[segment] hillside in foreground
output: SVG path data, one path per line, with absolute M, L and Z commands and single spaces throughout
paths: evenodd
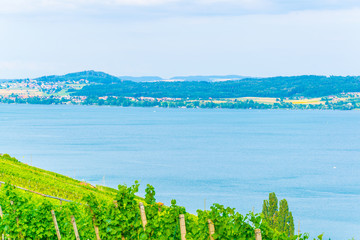
M 101 186 L 94 186 L 60 174 L 48 171 L 22 163 L 6 154 L 0 156 L 0 181 L 4 182 L 36 192 L 49 195 L 60 198 L 81 202 L 84 196 L 91 193 L 100 198 L 105 199 L 110 199 L 114 198 L 117 190 Z
M 255 239 L 255 235 L 261 233 L 264 240 L 276 239 L 281 240 L 302 240 L 309 239 L 308 234 L 295 235 L 294 226 L 292 215 L 285 199 L 281 200 L 278 209 L 278 201 L 274 193 L 270 194 L 269 200 L 264 201 L 262 214 L 257 214 L 253 212 L 243 215 L 235 211 L 235 209 L 218 204 L 214 204 L 209 210 L 198 210 L 196 215 L 187 213 L 185 208 L 177 205 L 174 199 L 169 207 L 156 202 L 154 186 L 147 185 L 145 199 L 141 199 L 135 195 L 138 191 L 140 185 L 136 182 L 130 187 L 119 185 L 118 190 L 100 186 L 94 186 L 59 174 L 44 170 L 24 164 L 8 155 L 0 155 L 0 182 L 2 182 L 0 189 L 0 233 L 7 239 L 61 239 L 75 239 L 74 233 L 78 232 L 79 239 L 114 239 L 165 240 L 170 239 L 207 240 L 211 236 L 215 239 Z M 71 201 L 60 201 L 53 197 L 66 199 Z M 317 239 L 322 239 L 321 234 Z

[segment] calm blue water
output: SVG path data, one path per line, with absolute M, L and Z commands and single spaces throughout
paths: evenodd
M 359 239 L 360 233 L 360 111 L 278 111 L 177 109 L 70 106 L 0 105 L 0 152 L 10 154 L 27 163 L 95 184 L 102 184 L 104 175 L 106 185 L 113 187 L 125 183 L 129 185 L 138 179 L 142 185 L 140 196 L 148 182 L 156 187 L 157 200 L 168 204 L 174 198 L 191 212 L 204 208 L 204 198 L 208 207 L 215 202 L 234 207 L 244 215 L 254 207 L 257 212 L 261 211 L 262 201 L 267 198 L 269 192 L 276 192 L 279 199 L 286 198 L 295 218 L 296 224 L 301 219 L 301 230 L 309 232 L 314 236 L 323 232 L 332 239 L 348 239 L 352 237 Z

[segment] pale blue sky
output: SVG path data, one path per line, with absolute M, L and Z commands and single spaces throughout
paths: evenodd
M 0 79 L 30 77 L 94 69 L 116 75 L 158 75 L 164 77 L 184 75 L 237 74 L 251 76 L 264 76 L 314 74 L 335 75 L 360 75 L 360 1 L 350 0 L 200 0 L 6 0 L 0 0 Z

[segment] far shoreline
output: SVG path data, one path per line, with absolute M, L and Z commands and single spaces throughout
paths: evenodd
M 318 108 L 241 108 L 219 107 L 172 107 L 150 106 L 129 106 L 113 105 L 101 104 L 103 105 L 95 104 L 76 104 L 70 103 L 63 104 L 65 103 L 57 104 L 35 103 L 8 103 L 0 102 L 0 105 L 30 105 L 37 106 L 35 105 L 44 106 L 76 106 L 99 107 L 106 107 L 129 108 L 134 108 L 157 109 L 189 109 L 206 110 L 204 109 L 211 110 L 251 110 L 272 111 L 276 110 L 291 111 L 359 111 L 360 109 L 360 108 L 346 109 L 340 109 Z

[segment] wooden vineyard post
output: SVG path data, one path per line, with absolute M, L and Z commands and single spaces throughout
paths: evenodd
M 96 237 L 97 240 L 101 240 L 99 232 L 99 229 L 97 225 L 96 224 L 96 219 L 97 218 L 93 217 L 93 222 L 95 231 Z
M 181 240 L 186 240 L 186 227 L 185 220 L 185 216 L 184 214 L 180 214 L 179 216 L 180 224 Z
M 17 227 L 19 227 L 19 219 L 20 218 L 16 217 Z M 9 204 L 14 205 L 14 202 L 12 201 L 9 202 L 11 203 Z M 22 236 L 22 232 L 20 230 L 19 235 Z M 14 210 L 14 214 L 16 214 L 16 210 Z
M 298 228 L 298 236 L 297 240 L 299 240 L 300 236 L 300 221 L 299 219 Z
M 61 238 L 61 237 L 58 225 L 55 214 L 54 210 L 51 210 L 52 217 L 54 224 L 58 240 L 62 239 Z
M 1 206 L 0 207 L 0 215 L 1 221 L 3 218 L 3 214 Z M 2 235 L 2 240 L 5 240 L 5 236 L 3 232 Z
M 96 238 L 97 240 L 101 240 L 99 232 L 99 229 L 97 225 L 96 224 L 96 218 L 94 214 L 93 210 L 89 209 L 91 210 L 91 214 L 93 215 L 93 219 L 92 217 L 95 232 L 96 236 Z
M 74 231 L 76 239 L 76 240 L 80 240 L 80 238 L 77 227 L 75 219 L 73 215 L 71 217 L 71 222 L 73 226 Z
M 261 230 L 259 229 L 255 229 L 255 239 L 258 240 L 262 240 Z
M 115 208 L 118 208 L 118 203 L 115 199 L 113 202 L 115 206 Z M 122 236 L 122 240 L 125 240 L 125 238 L 126 237 Z
M 209 230 L 210 240 L 214 240 L 214 237 L 213 239 L 212 235 L 215 234 L 215 228 L 213 223 L 209 218 L 208 220 L 208 226 Z
M 144 204 L 141 202 L 139 203 L 141 218 L 143 227 L 144 231 L 145 231 L 147 223 L 146 215 L 145 210 Z

